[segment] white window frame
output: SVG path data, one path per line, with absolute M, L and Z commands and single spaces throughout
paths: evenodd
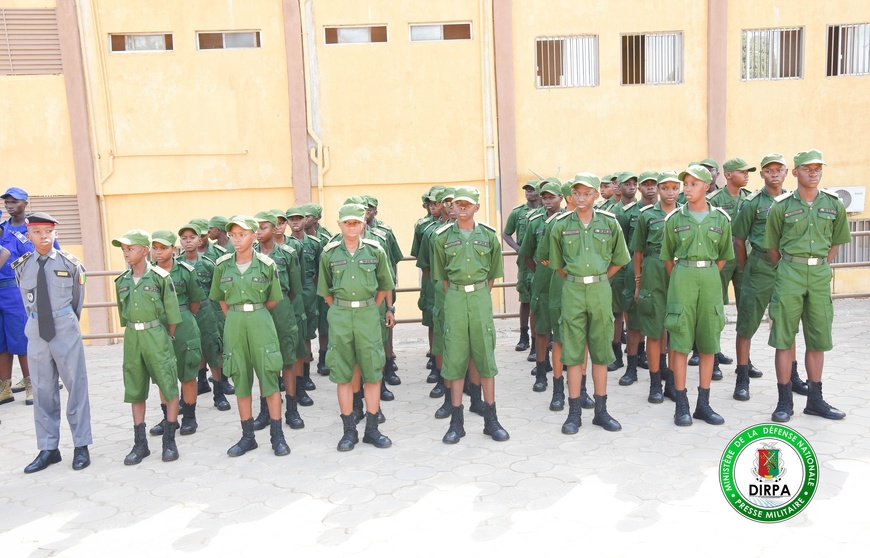
M 581 87 L 597 87 L 600 83 L 600 63 L 599 36 L 595 34 L 584 34 L 580 35 L 546 36 L 535 38 L 535 74 L 536 89 L 557 89 Z M 543 85 L 538 68 L 539 63 L 538 56 L 538 45 L 544 41 L 548 42 L 555 41 L 562 41 L 562 71 L 559 85 Z M 589 51 L 591 51 L 591 69 L 581 62 L 589 62 Z M 591 49 L 588 45 L 583 49 L 583 42 L 591 40 Z M 585 55 L 577 52 L 572 52 L 566 56 L 566 51 L 579 51 L 584 49 Z M 572 58 L 576 59 L 577 65 L 569 63 Z M 591 75 L 591 82 L 583 77 Z M 570 47 L 570 43 L 578 43 Z
M 329 25 L 323 26 L 323 37 L 325 46 L 348 45 L 377 44 L 382 44 L 389 43 L 390 34 L 389 25 L 385 24 L 362 24 L 358 25 Z M 340 37 L 340 29 L 358 29 L 363 28 L 369 29 L 369 41 L 357 42 L 347 42 L 337 41 L 333 43 L 326 42 L 326 33 L 328 29 L 337 29 L 337 37 Z M 371 29 L 377 27 L 384 27 L 386 32 L 386 41 L 378 42 L 371 41 Z
M 135 54 L 142 53 L 169 53 L 174 52 L 175 40 L 174 33 L 168 32 L 164 33 L 156 32 L 151 32 L 147 33 L 110 33 L 107 38 L 108 42 L 108 49 L 111 54 L 127 54 L 131 53 Z M 120 36 L 127 37 L 154 36 L 164 37 L 164 47 L 165 45 L 165 36 L 167 35 L 171 36 L 173 48 L 171 49 L 150 49 L 114 50 L 112 47 L 112 38 Z
M 620 74 L 623 72 L 621 68 L 624 55 L 622 38 L 642 36 L 644 43 L 644 53 L 642 62 L 644 69 L 643 81 L 636 83 L 625 83 L 620 75 L 620 84 L 626 86 L 655 85 L 676 85 L 684 83 L 684 43 L 682 31 L 665 31 L 663 32 L 650 32 L 624 33 L 620 35 Z M 671 72 L 675 76 L 671 79 L 658 79 L 657 73 L 668 71 L 668 66 L 672 66 Z M 677 50 L 673 57 L 663 58 L 660 52 L 650 52 L 654 50 L 666 51 L 673 48 Z M 667 40 L 673 40 L 673 45 L 668 45 Z
M 409 23 L 408 28 L 408 34 L 409 42 L 415 43 L 422 42 L 443 42 L 466 41 L 474 40 L 474 34 L 473 23 L 470 21 L 452 21 L 450 22 Z M 444 25 L 468 25 L 469 31 L 469 39 L 444 39 Z M 416 27 L 435 27 L 433 26 L 441 27 L 441 38 L 437 39 L 414 39 L 412 33 L 412 29 Z
M 852 24 L 833 24 L 827 26 L 826 35 L 826 56 L 831 57 L 831 46 L 830 42 L 832 29 L 836 27 L 839 34 L 838 50 L 835 54 L 836 60 L 828 60 L 826 65 L 833 64 L 836 72 L 831 74 L 831 68 L 826 67 L 826 77 L 861 76 L 870 74 L 870 23 L 854 23 Z M 863 40 L 863 47 L 859 43 L 858 48 L 850 48 L 849 52 L 845 52 L 843 46 L 844 31 L 850 31 L 853 30 L 857 31 L 851 34 L 860 36 Z M 856 37 L 852 37 L 853 42 Z
M 263 44 L 262 39 L 262 34 L 261 30 L 253 29 L 248 29 L 244 30 L 205 30 L 196 32 L 196 47 L 197 51 L 209 51 L 232 50 L 253 50 L 262 48 Z M 259 43 L 259 45 L 242 47 L 226 47 L 226 34 L 255 34 L 255 43 Z M 200 47 L 200 34 L 222 34 L 222 48 L 206 49 Z
M 803 79 L 805 72 L 805 53 L 806 35 L 804 26 L 751 29 L 742 29 L 740 42 L 741 54 L 741 81 L 773 81 Z M 780 44 L 782 33 L 798 31 L 800 44 L 797 51 L 799 58 L 799 65 L 796 76 L 780 76 L 780 68 L 783 62 Z M 750 41 L 762 40 L 767 35 L 767 45 L 768 51 L 766 63 L 768 67 L 765 75 L 758 75 L 756 67 L 754 72 L 751 62 L 754 58 L 759 60 L 756 66 L 764 62 L 764 54 L 760 53 L 754 57 L 750 51 Z

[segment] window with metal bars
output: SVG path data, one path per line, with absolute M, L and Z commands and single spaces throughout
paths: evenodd
M 847 244 L 841 246 L 833 263 L 863 263 L 870 262 L 870 219 L 858 219 L 849 221 L 850 231 L 853 233 L 851 241 Z
M 538 88 L 591 87 L 598 85 L 598 36 L 594 35 L 583 36 L 544 37 L 536 39 L 536 83 Z
M 325 44 L 349 44 L 372 43 L 384 43 L 388 41 L 387 25 L 377 25 L 375 26 L 340 26 L 324 27 L 325 39 Z
M 794 28 L 766 29 L 743 30 L 741 43 L 742 53 L 742 64 L 741 77 L 742 81 L 761 80 L 797 79 L 803 78 L 803 65 L 804 31 L 802 27 Z
M 827 77 L 870 74 L 870 24 L 853 24 L 848 25 L 828 25 L 827 30 L 827 69 L 826 73 Z
M 622 64 L 622 85 L 657 84 L 670 84 L 683 83 L 683 49 L 681 32 L 663 33 L 629 34 L 621 36 Z
M 62 65 L 56 11 L 52 9 L 0 9 L 0 75 L 17 75 L 62 74 Z

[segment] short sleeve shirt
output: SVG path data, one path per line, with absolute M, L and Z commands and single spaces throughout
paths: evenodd
M 334 240 L 327 245 L 321 258 L 317 294 L 323 297 L 331 296 L 341 300 L 354 301 L 367 300 L 375 296 L 378 291 L 390 291 L 395 288 L 388 255 L 375 240 L 362 238 L 353 255 L 348 251 L 343 240 Z
M 223 301 L 229 305 L 252 303 L 252 304 L 281 301 L 283 297 L 277 267 L 273 260 L 267 256 L 255 252 L 249 267 L 242 273 L 236 264 L 236 254 L 228 254 L 219 259 L 215 266 L 215 270 L 209 298 L 218 302 Z
M 621 227 L 612 214 L 594 210 L 592 219 L 588 225 L 584 225 L 575 211 L 556 221 L 550 233 L 549 267 L 555 270 L 563 269 L 567 274 L 575 276 L 590 276 L 605 274 L 611 265 L 622 267 L 630 262 L 630 258 Z
M 748 195 L 740 205 L 736 216 L 732 221 L 732 235 L 742 240 L 748 240 L 754 249 L 761 249 L 763 242 L 769 212 L 776 198 L 768 193 L 766 187 Z
M 115 280 L 116 293 L 120 320 L 122 326 L 126 326 L 127 322 L 148 322 L 165 317 L 166 323 L 171 324 L 177 324 L 182 321 L 178 305 L 178 301 L 173 282 L 169 274 L 161 269 L 146 264 L 147 268 L 141 277 L 135 282 L 132 276 L 132 270 L 127 270 Z
M 734 260 L 734 254 L 729 217 L 721 210 L 708 205 L 709 212 L 700 223 L 690 213 L 687 205 L 681 206 L 669 214 L 666 219 L 660 259 L 666 262 L 675 258 L 693 261 Z
M 813 258 L 822 258 L 827 256 L 832 246 L 848 243 L 851 239 L 845 208 L 840 200 L 835 196 L 820 190 L 812 205 L 808 203 L 799 196 L 799 191 L 777 197 L 769 213 L 763 249 L 776 249 L 791 256 Z
M 500 241 L 493 228 L 476 222 L 468 237 L 461 231 L 457 222 L 439 227 L 433 239 L 433 263 L 431 271 L 434 281 L 444 280 L 461 285 L 473 284 L 498 278 L 504 276 Z
M 640 252 L 645 254 L 656 253 L 660 253 L 662 245 L 666 214 L 661 208 L 660 202 L 651 206 L 647 206 L 641 209 L 635 230 L 631 240 L 630 246 L 631 252 Z

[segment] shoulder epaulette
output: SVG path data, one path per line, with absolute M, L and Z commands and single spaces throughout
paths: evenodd
M 747 195 L 753 192 L 749 190 L 750 189 L 744 187 L 740 187 L 740 191 L 745 192 Z
M 228 260 L 233 257 L 233 254 L 231 254 L 227 253 L 220 256 L 215 262 L 216 265 Z
M 713 199 L 721 190 L 718 189 L 706 194 L 705 198 L 709 200 Z
M 214 266 L 216 262 L 210 258 L 202 254 L 201 253 L 199 257 L 209 263 L 213 266 Z
M 158 266 L 152 266 L 151 269 L 159 276 L 163 278 L 167 278 L 170 276 L 169 272 Z
M 378 228 L 380 228 L 387 231 L 391 231 L 392 230 L 390 226 L 383 222 L 379 222 L 376 226 Z
M 127 269 L 114 279 L 115 283 L 126 277 L 131 275 L 131 270 Z
M 558 216 L 563 214 L 563 212 L 557 212 L 550 216 L 544 222 L 548 224 L 552 221 L 557 220 Z
M 332 241 L 326 244 L 323 249 L 324 252 L 327 252 L 335 248 L 341 244 L 341 242 L 336 240 L 337 241 Z
M 565 218 L 569 216 L 574 212 L 572 211 L 568 211 L 557 214 L 556 215 L 556 220 L 560 220 Z M 598 212 L 601 213 L 605 213 L 599 210 Z
M 676 213 L 680 210 L 680 207 L 676 207 L 676 208 L 667 214 L 665 218 L 666 222 L 669 219 Z
M 319 239 L 317 237 L 310 235 L 309 236 L 306 232 L 306 237 L 307 237 L 319 243 Z
M 627 211 L 637 204 L 637 201 L 633 201 L 633 202 L 623 206 L 622 210 L 625 211 Z
M 835 194 L 824 189 L 820 189 L 821 192 L 839 200 L 839 197 Z
M 654 205 L 656 204 L 649 204 L 641 208 L 640 209 L 639 211 L 642 212 L 646 211 L 656 206 Z
M 33 252 L 27 252 L 10 264 L 11 268 L 15 269 L 29 259 L 33 254 Z
M 529 222 L 542 217 L 543 215 L 542 213 L 538 213 L 528 219 Z
M 82 262 L 78 258 L 72 254 L 64 250 L 57 250 L 57 253 L 72 264 L 78 266 L 83 266 Z
M 280 248 L 279 249 L 290 254 L 296 254 L 296 251 L 293 247 L 286 244 L 281 244 L 277 246 Z
M 371 233 L 380 238 L 386 240 L 387 237 L 386 233 L 376 228 L 371 228 L 370 231 Z
M 336 241 L 340 239 L 341 237 L 341 233 L 337 233 L 333 235 L 329 238 L 330 243 L 331 242 Z
M 748 194 L 748 195 L 745 199 L 745 201 L 749 201 L 752 200 L 759 195 L 763 188 L 758 190 L 757 190 Z
M 415 223 L 415 227 L 418 226 L 422 225 L 428 220 L 426 219 L 431 219 L 430 215 L 425 217 L 421 218 Z
M 274 265 L 275 263 L 273 259 L 266 255 L 258 252 L 255 252 L 256 257 L 261 261 L 266 264 L 269 265 Z
M 598 213 L 615 219 L 616 217 L 617 216 L 613 213 L 608 211 L 602 210 L 594 210 Z
M 369 239 L 363 238 L 362 241 L 365 244 L 373 246 L 377 248 L 382 249 L 381 245 L 376 241 Z
M 436 221 L 434 220 L 424 225 L 426 226 L 422 229 L 424 233 L 425 232 L 429 230 L 429 228 L 434 227 L 432 226 L 437 227 L 441 224 L 440 221 Z
M 718 211 L 724 215 L 728 220 L 729 222 L 731 221 L 731 217 L 730 216 L 723 208 L 716 206 L 713 208 Z
M 190 264 L 185 261 L 180 260 L 176 260 L 176 263 L 191 272 L 194 272 L 195 270 L 194 266 Z
M 443 227 L 438 228 L 435 232 L 436 235 L 439 235 L 448 230 L 452 225 L 452 223 L 448 223 L 441 226 Z
M 496 232 L 496 229 L 492 226 L 486 223 L 481 223 L 483 222 L 479 223 L 478 224 L 488 229 L 493 232 Z
M 775 201 L 780 202 L 785 200 L 789 198 L 792 194 L 790 192 L 787 192 L 775 197 Z
M 216 242 L 215 242 L 211 245 L 213 245 L 215 249 L 224 254 L 228 254 L 228 250 L 224 247 L 220 245 Z
M 512 211 L 520 210 L 524 208 L 530 209 L 532 208 L 528 208 L 528 205 L 524 203 L 514 208 Z

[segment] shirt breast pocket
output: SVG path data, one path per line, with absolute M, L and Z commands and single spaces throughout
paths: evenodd
M 73 277 L 60 277 L 56 276 L 51 278 L 51 284 L 56 294 L 63 298 L 70 298 L 72 294 L 73 281 Z
M 359 267 L 361 278 L 366 286 L 371 287 L 377 287 L 377 279 L 376 275 L 377 265 L 374 263 L 360 263 Z
M 706 236 L 712 244 L 714 246 L 718 245 L 722 238 L 723 234 L 722 230 L 711 227 L 706 231 Z
M 808 215 L 804 210 L 799 213 L 785 216 L 783 223 L 783 235 L 787 234 L 792 235 L 801 235 L 805 233 L 808 227 L 809 221 Z
M 819 229 L 817 232 L 826 238 L 830 238 L 833 233 L 833 223 L 836 218 L 836 214 L 820 210 L 818 213 L 817 225 Z

